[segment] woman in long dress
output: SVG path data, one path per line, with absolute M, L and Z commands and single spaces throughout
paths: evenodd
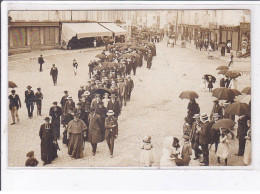
M 246 141 L 244 156 L 244 157 L 243 161 L 246 166 L 250 165 L 251 163 L 251 152 L 252 148 L 251 145 L 252 147 L 251 140 L 251 122 L 252 121 L 248 120 L 248 125 L 249 129 L 247 133 L 247 136 L 245 137 Z
M 143 149 L 141 157 L 141 163 L 146 167 L 151 167 L 152 165 L 153 162 L 154 164 L 154 159 L 152 151 L 153 146 L 151 142 L 151 137 L 149 136 L 145 136 L 143 140 L 143 142 L 142 149 Z
M 225 163 L 226 167 L 227 165 L 227 159 L 230 154 L 230 149 L 228 136 L 228 132 L 231 132 L 229 131 L 222 131 L 224 130 L 220 128 L 220 143 L 218 144 L 218 148 L 216 154 L 218 161 L 219 164 L 220 162 L 220 158 L 224 159 Z M 232 133 L 232 137 L 233 139 L 233 135 Z
M 160 167 L 172 167 L 176 166 L 175 159 L 179 159 L 178 158 L 179 153 L 180 155 L 179 146 L 177 146 L 173 147 L 173 143 L 174 137 L 170 136 L 171 137 L 167 137 L 164 141 L 163 152 L 163 154 L 160 161 Z

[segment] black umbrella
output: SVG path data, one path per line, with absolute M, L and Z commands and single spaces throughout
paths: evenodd
M 206 80 L 206 81 L 210 81 L 209 80 L 210 75 L 212 78 L 212 82 L 215 83 L 216 79 L 215 77 L 209 74 L 205 74 L 204 77 Z
M 238 115 L 238 116 L 247 115 L 250 113 L 249 109 L 249 105 L 245 103 L 237 102 L 235 102 L 233 103 L 227 107 L 225 111 L 229 114 Z
M 194 99 L 199 97 L 197 93 L 193 91 L 185 91 L 181 93 L 179 97 L 179 98 L 184 99 Z
M 212 91 L 212 96 L 216 97 L 219 100 L 226 100 L 230 101 L 234 100 L 235 96 L 234 92 L 232 90 L 225 88 L 217 88 Z
M 9 82 L 8 84 L 9 88 L 16 88 L 17 86 L 14 82 L 10 81 Z
M 233 120 L 229 119 L 221 119 L 217 121 L 213 124 L 212 128 L 215 129 L 223 128 L 227 129 L 231 129 L 235 126 L 235 122 Z
M 104 94 L 107 93 L 110 95 L 111 93 L 109 89 L 103 88 L 99 88 L 95 90 L 94 89 L 93 94 L 100 94 L 101 96 L 102 98 Z

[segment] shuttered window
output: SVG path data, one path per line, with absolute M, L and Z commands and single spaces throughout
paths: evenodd
M 45 45 L 51 45 L 55 44 L 55 27 L 44 27 L 44 35 Z
M 14 27 L 16 28 L 12 28 L 12 35 L 13 43 L 13 47 L 21 47 L 26 46 L 26 29 L 23 27 Z
M 238 48 L 238 32 L 233 32 L 232 35 L 232 50 L 236 50 L 237 52 Z
M 221 38 L 221 42 L 226 43 L 227 41 L 226 42 L 227 38 L 227 31 L 222 31 L 222 32 L 221 36 L 222 34 Z

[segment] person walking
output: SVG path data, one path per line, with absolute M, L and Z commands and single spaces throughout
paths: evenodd
M 42 66 L 44 62 L 44 60 L 41 54 L 39 58 L 38 57 L 38 62 L 40 65 L 40 70 L 38 71 L 42 72 L 43 71 Z
M 141 164 L 142 164 L 146 167 L 151 167 L 152 165 L 153 162 L 154 164 L 154 159 L 152 151 L 153 146 L 151 142 L 151 137 L 149 136 L 145 136 L 143 139 L 143 143 L 142 147 L 141 147 L 143 151 L 142 150 L 141 160 Z
M 229 68 L 232 63 L 233 65 L 233 62 L 234 56 L 232 51 L 230 55 L 230 61 L 228 65 Z
M 240 116 L 237 122 L 238 123 L 237 134 L 237 138 L 239 142 L 239 147 L 237 155 L 236 153 L 235 155 L 238 156 L 243 156 L 244 154 L 246 141 L 245 137 L 247 136 L 248 129 L 249 129 L 247 124 L 248 116 L 244 115 Z
M 111 158 L 113 158 L 114 144 L 114 140 L 117 138 L 118 134 L 118 124 L 117 120 L 114 116 L 114 114 L 113 110 L 109 110 L 107 113 L 107 117 L 108 116 L 105 120 L 105 130 L 106 128 L 105 135 L 105 139 L 107 140 L 107 144 L 109 149 Z
M 223 113 L 222 109 L 222 106 L 219 105 L 219 99 L 218 101 L 217 99 L 213 101 L 214 103 L 213 107 L 211 111 L 210 117 L 210 121 L 214 120 L 213 119 L 213 117 L 214 113 L 218 113 L 218 114 L 221 120 L 223 116 L 222 113 Z
M 80 116 L 76 111 L 73 113 L 74 119 L 69 122 L 67 126 L 67 130 L 69 138 L 68 149 L 68 153 L 72 159 L 73 158 L 76 159 L 81 158 L 83 157 L 84 141 L 84 136 L 86 136 L 87 132 L 86 134 L 87 127 L 85 123 L 81 120 L 80 121 L 79 117 Z
M 199 158 L 202 153 L 201 149 L 199 147 L 199 136 L 198 129 L 202 124 L 200 119 L 200 115 L 199 114 L 195 114 L 193 118 L 195 119 L 195 120 L 192 125 L 191 131 L 189 135 L 192 149 L 193 149 L 195 153 L 195 157 L 194 160 L 200 159 Z
M 114 114 L 114 115 L 117 119 L 118 117 L 119 116 L 121 111 L 119 103 L 116 99 L 116 95 L 115 94 L 111 94 L 111 98 L 109 102 L 108 103 L 107 110 L 113 110 Z
M 50 115 L 52 119 L 51 122 L 52 124 L 55 137 L 59 140 L 60 138 L 60 119 L 61 121 L 60 117 L 62 116 L 62 111 L 61 107 L 57 106 L 57 102 L 55 102 L 57 101 L 53 102 L 53 106 L 50 108 L 49 113 L 49 117 Z
M 188 109 L 187 113 L 187 117 L 190 125 L 192 126 L 193 122 L 195 121 L 194 117 L 194 115 L 199 114 L 200 114 L 200 108 L 198 104 L 195 99 L 190 99 L 190 101 L 187 108 Z
M 199 139 L 199 145 L 201 146 L 202 150 L 203 158 L 203 162 L 199 165 L 204 166 L 209 166 L 209 150 L 208 145 L 210 142 L 210 130 L 211 126 L 208 120 L 208 117 L 206 113 L 201 115 L 202 123 L 201 127 L 198 127 Z
M 215 153 L 217 152 L 218 146 L 220 139 L 220 131 L 217 129 L 212 128 L 213 124 L 220 119 L 220 117 L 219 113 L 214 113 L 212 117 L 212 120 L 210 122 L 211 126 L 210 133 L 210 149 L 212 145 L 215 144 Z
M 152 65 L 152 62 L 153 56 L 151 52 L 151 50 L 149 50 L 149 52 L 147 56 L 147 68 L 150 69 Z
M 218 149 L 216 153 L 217 159 L 219 164 L 220 162 L 220 158 L 224 159 L 225 163 L 225 166 L 227 166 L 228 159 L 227 159 L 230 154 L 230 149 L 229 144 L 230 144 L 228 139 L 227 132 L 222 130 L 220 127 L 219 131 L 220 129 L 220 141 Z
M 38 116 L 42 116 L 41 113 L 42 105 L 43 95 L 41 91 L 41 88 L 37 88 L 37 92 L 35 93 L 35 97 L 37 108 L 37 114 Z
M 54 86 L 57 85 L 57 81 L 58 71 L 57 66 L 56 68 L 54 63 L 52 69 L 51 67 L 50 75 L 51 75 L 53 80 Z
M 68 91 L 65 90 L 64 92 L 64 96 L 62 97 L 60 102 L 63 114 L 65 114 L 65 105 L 68 100 L 69 99 L 67 99 L 69 95 L 68 96 Z
M 17 120 L 17 124 L 19 122 L 18 109 L 21 108 L 21 103 L 18 93 L 17 95 L 15 90 L 11 90 L 11 95 L 9 95 L 9 109 L 11 112 L 11 114 L 13 122 L 11 125 L 12 125 L 16 124 L 15 120 L 15 116 Z
M 247 136 L 245 137 L 246 141 L 244 156 L 243 160 L 244 164 L 245 165 L 247 166 L 251 164 L 251 158 L 252 150 L 251 135 L 251 121 L 249 120 L 248 119 L 247 124 L 249 128 L 248 133 L 247 131 Z
M 100 116 L 95 112 L 96 110 L 93 106 L 90 110 L 90 113 L 88 118 L 89 124 L 87 140 L 87 142 L 91 143 L 92 149 L 92 155 L 95 156 L 97 148 L 97 143 L 101 142 L 101 127 L 102 121 Z
M 73 59 L 73 66 L 74 74 L 76 77 L 77 73 L 78 64 L 75 59 Z
M 85 92 L 83 84 L 82 86 L 81 84 L 80 89 L 78 92 L 78 99 L 80 102 L 81 97 L 84 93 Z
M 50 119 L 49 117 L 45 117 L 45 123 L 41 125 L 39 134 L 41 141 L 41 159 L 44 163 L 43 165 L 49 164 L 58 157 L 57 154 L 57 150 L 55 145 L 56 141 L 56 139 L 53 132 L 53 127 L 51 123 L 50 125 Z
M 33 117 L 33 113 L 35 102 L 35 96 L 33 90 L 31 90 L 32 87 L 31 86 L 27 86 L 27 90 L 25 92 L 25 101 L 28 112 L 28 117 L 31 119 Z
M 73 97 L 69 95 L 67 98 L 67 100 L 64 107 L 64 111 L 63 114 L 67 114 L 69 111 L 69 109 L 74 109 L 75 107 L 75 103 L 72 98 Z
M 131 93 L 134 88 L 134 84 L 133 79 L 132 81 L 130 74 L 127 78 L 128 82 L 128 87 L 127 96 L 127 100 L 130 101 L 131 97 Z

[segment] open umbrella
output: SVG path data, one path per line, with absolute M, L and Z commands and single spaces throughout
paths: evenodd
M 93 70 L 99 70 L 97 71 L 103 70 L 106 68 L 104 67 L 99 65 L 99 66 L 94 67 Z
M 251 100 L 251 95 L 242 94 L 242 95 L 237 96 L 235 99 L 235 101 L 243 103 L 245 103 L 249 104 L 249 103 Z
M 235 95 L 236 96 L 241 95 L 241 93 L 236 89 L 230 89 Z
M 242 75 L 238 72 L 236 71 L 226 71 L 228 72 L 224 75 L 227 77 L 232 78 L 236 78 Z
M 93 94 L 100 94 L 101 96 L 102 98 L 104 94 L 107 93 L 110 95 L 111 94 L 110 90 L 109 90 L 105 88 L 99 88 L 95 90 L 94 89 Z
M 102 66 L 105 68 L 112 68 L 117 67 L 120 65 L 118 63 L 112 62 L 105 62 L 101 64 L 103 65 Z
M 245 88 L 240 92 L 246 94 L 247 95 L 251 95 L 251 87 L 247 87 Z
M 220 74 L 221 74 L 225 75 L 226 74 L 228 70 L 221 70 L 217 73 Z
M 221 119 L 217 121 L 213 124 L 212 128 L 215 129 L 223 128 L 228 129 L 232 129 L 235 125 L 236 124 L 233 120 L 229 119 Z
M 220 66 L 215 69 L 217 70 L 226 70 L 230 69 L 226 66 Z
M 212 95 L 213 96 L 220 100 L 225 100 L 232 101 L 235 97 L 235 95 L 232 90 L 225 88 L 217 88 L 213 90 Z
M 9 82 L 8 84 L 9 88 L 16 88 L 17 86 L 14 82 L 10 81 Z
M 191 99 L 198 98 L 199 97 L 197 93 L 193 91 L 184 91 L 180 94 L 179 98 L 184 99 Z
M 132 58 L 133 56 L 129 54 L 124 54 L 120 57 L 127 58 Z
M 210 75 L 212 78 L 213 83 L 215 83 L 216 79 L 215 77 L 209 74 L 205 74 L 204 77 L 208 82 L 209 80 Z
M 105 59 L 107 57 L 105 55 L 101 54 L 97 54 L 96 57 L 101 59 Z
M 226 113 L 230 114 L 239 115 L 237 116 L 248 115 L 250 113 L 249 106 L 248 104 L 239 102 L 235 102 L 233 103 L 226 108 L 225 111 Z
M 116 58 L 117 56 L 115 54 L 111 53 L 106 57 L 111 58 Z

